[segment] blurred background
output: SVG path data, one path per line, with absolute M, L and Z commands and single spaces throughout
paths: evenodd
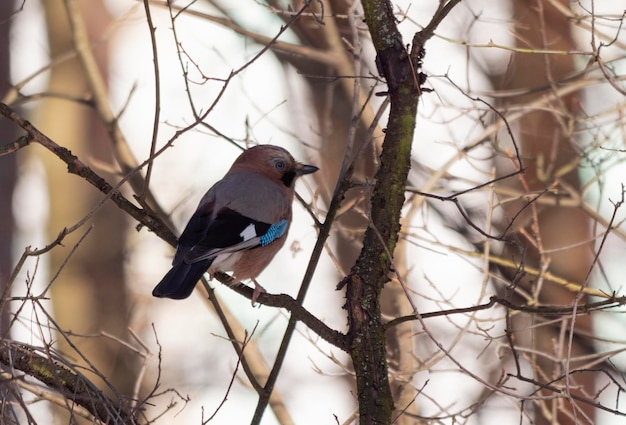
M 612 307 L 574 318 L 571 307 L 623 295 L 624 199 L 626 37 L 623 33 L 624 5 L 614 1 L 516 0 L 494 2 L 470 0 L 457 5 L 427 44 L 423 71 L 429 76 L 420 102 L 400 241 L 395 256 L 395 274 L 382 296 L 385 320 L 413 313 L 409 298 L 421 314 L 481 305 L 496 294 L 527 310 L 500 306 L 403 323 L 388 334 L 390 374 L 400 423 L 626 424 L 626 408 L 621 399 L 626 365 L 623 307 Z M 362 235 L 368 224 L 368 197 L 383 139 L 388 106 L 360 4 L 345 0 L 293 1 L 226 1 L 20 0 L 1 3 L 0 78 L 2 101 L 60 146 L 65 147 L 137 205 L 147 206 L 179 234 L 204 192 L 226 172 L 243 147 L 270 143 L 285 147 L 300 161 L 318 165 L 321 171 L 300 181 L 289 241 L 258 280 L 270 292 L 296 296 L 318 235 L 311 213 L 322 223 L 345 163 L 355 164 L 352 182 L 315 273 L 304 306 L 327 325 L 345 333 L 344 293 L 335 289 L 359 255 Z M 4 296 L 0 306 L 2 339 L 27 344 L 84 374 L 111 398 L 140 409 L 143 423 L 249 423 L 259 398 L 247 379 L 223 325 L 200 287 L 189 300 L 177 301 L 152 298 L 151 290 L 169 268 L 173 249 L 78 176 L 67 173 L 67 165 L 37 143 L 0 156 L 0 281 Z M 276 398 L 263 417 L 263 424 L 357 423 L 358 415 L 350 357 L 298 324 L 275 389 Z M 238 339 L 251 338 L 247 351 L 261 377 L 270 371 L 290 316 L 283 310 L 255 305 L 215 280 L 211 284 L 227 312 Z M 3 368 L 3 423 L 90 423 L 75 406 L 23 385 L 12 386 L 14 370 Z M 440 1 L 392 1 L 405 44 L 436 15 Z M 2 146 L 23 135 L 16 125 L 2 118 Z M 569 309 L 570 314 L 541 313 L 540 307 Z M 558 396 L 539 381 L 574 396 Z M 51 248 L 34 256 L 24 254 L 47 246 Z M 41 389 L 39 381 L 28 378 L 23 381 Z

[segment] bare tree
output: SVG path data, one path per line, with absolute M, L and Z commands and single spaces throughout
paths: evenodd
M 220 369 L 225 355 L 232 361 L 224 385 L 213 375 L 202 382 L 207 388 L 217 381 L 221 397 L 210 411 L 201 410 L 201 422 L 216 422 L 238 395 L 238 381 L 255 394 L 255 406 L 245 413 L 255 425 L 272 415 L 281 425 L 298 422 L 289 400 L 302 386 L 285 391 L 288 359 L 301 336 L 342 374 L 351 414 L 337 414 L 337 406 L 315 406 L 335 422 L 368 424 L 475 423 L 501 415 L 514 423 L 597 424 L 600 411 L 617 418 L 626 416 L 618 395 L 624 390 L 622 371 L 615 364 L 624 348 L 620 337 L 600 337 L 593 322 L 614 314 L 626 303 L 619 284 L 606 271 L 610 248 L 625 244 L 620 218 L 624 190 L 607 194 L 605 176 L 623 160 L 623 99 L 616 96 L 612 107 L 591 111 L 585 89 L 624 96 L 623 83 L 616 60 L 624 57 L 623 16 L 560 1 L 513 0 L 510 18 L 484 16 L 481 2 L 439 1 L 418 13 L 387 0 L 246 3 L 268 19 L 268 26 L 257 27 L 240 7 L 227 2 L 187 3 L 144 1 L 109 26 L 102 4 L 67 0 L 46 3 L 48 38 L 51 43 L 50 86 L 42 96 L 23 94 L 29 80 L 14 82 L 0 107 L 2 122 L 20 130 L 21 137 L 3 141 L 0 157 L 9 159 L 38 145 L 53 172 L 47 177 L 53 202 L 48 246 L 27 249 L 4 284 L 27 288 L 23 296 L 2 298 L 15 311 L 13 324 L 26 321 L 19 311 L 33 305 L 35 343 L 4 336 L 0 350 L 4 382 L 17 384 L 5 397 L 13 397 L 25 422 L 37 422 L 27 399 L 30 393 L 78 418 L 107 423 L 146 423 L 164 421 L 192 401 L 176 384 L 187 364 L 202 359 L 201 366 L 189 366 L 198 380 L 205 369 Z M 163 356 L 165 334 L 142 317 L 130 322 L 130 303 L 142 314 L 152 308 L 178 312 L 179 306 L 149 303 L 142 294 L 132 299 L 123 270 L 125 248 L 138 238 L 175 245 L 175 231 L 166 209 L 155 199 L 155 180 L 165 170 L 177 181 L 167 155 L 197 149 L 183 139 L 197 135 L 230 153 L 259 141 L 251 115 L 264 123 L 272 120 L 268 104 L 246 92 L 245 119 L 235 127 L 221 122 L 221 108 L 271 54 L 281 63 L 285 83 L 289 119 L 272 127 L 296 140 L 295 146 L 321 168 L 313 189 L 299 198 L 311 240 L 308 262 L 294 295 L 267 293 L 257 298 L 262 310 L 281 323 L 280 342 L 261 340 L 263 323 L 247 327 L 221 289 L 251 300 L 253 289 L 220 272 L 214 277 L 228 288 L 204 281 L 202 313 L 211 311 L 225 337 L 196 337 L 229 346 L 229 353 L 207 354 L 199 343 L 170 362 Z M 151 136 L 133 150 L 123 120 L 135 101 L 137 82 L 116 111 L 106 87 L 107 68 L 97 60 L 116 25 L 135 24 L 140 16 L 151 60 Z M 241 58 L 223 74 L 215 62 L 225 54 L 219 39 L 197 48 L 187 29 L 211 27 L 239 35 L 244 41 Z M 14 279 L 28 258 L 51 258 L 51 276 L 42 294 Z M 178 89 L 185 99 L 183 119 L 166 116 L 169 65 L 160 58 L 168 51 L 176 64 Z M 491 21 L 512 31 L 513 43 L 503 44 L 471 30 Z M 509 64 L 503 72 L 489 71 L 480 58 L 481 51 L 504 53 Z M 463 66 L 448 60 L 441 45 L 465 49 Z M 42 112 L 28 120 L 15 106 L 20 102 L 36 102 Z M 614 203 L 608 216 L 589 201 L 591 192 Z M 428 69 L 434 59 L 454 68 L 438 74 Z M 315 290 L 329 297 L 321 307 L 309 304 Z M 98 133 L 73 134 L 91 121 Z M 150 275 L 155 259 L 131 276 Z M 332 323 L 323 311 L 332 308 L 342 323 Z M 40 302 L 49 296 L 56 304 L 52 313 Z M 86 202 L 83 208 L 69 215 L 77 197 Z M 322 282 L 323 262 L 336 265 Z M 574 32 L 587 38 L 591 49 L 575 41 Z M 63 317 L 77 314 L 83 320 L 74 325 Z M 484 82 L 477 89 L 473 75 L 478 69 Z M 580 179 L 585 169 L 595 172 L 592 178 Z M 293 258 L 303 249 L 293 240 Z M 77 270 L 88 272 L 72 283 Z M 210 46 L 220 52 L 207 59 Z M 186 196 L 177 186 L 177 202 Z

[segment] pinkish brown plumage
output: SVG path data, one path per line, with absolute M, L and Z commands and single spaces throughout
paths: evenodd
M 270 145 L 259 145 L 243 152 L 235 161 L 226 175 L 206 192 L 179 239 L 172 267 L 151 293 L 156 297 L 166 297 L 176 299 L 187 298 L 204 272 L 231 271 L 236 280 L 252 279 L 261 273 L 284 244 L 291 221 L 295 182 L 299 176 L 317 171 L 317 167 L 299 163 L 283 148 Z M 263 289 L 255 283 L 255 297 Z

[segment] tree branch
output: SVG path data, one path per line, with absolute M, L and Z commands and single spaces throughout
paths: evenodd
M 284 308 L 289 311 L 293 320 L 302 322 L 319 336 L 329 343 L 344 351 L 348 352 L 348 347 L 346 335 L 329 327 L 319 319 L 303 307 L 297 300 L 286 294 L 275 294 L 263 293 L 258 296 L 257 301 L 263 305 L 273 307 Z M 217 273 L 214 277 L 231 287 L 234 291 L 247 298 L 252 300 L 253 289 L 239 282 L 233 284 L 229 283 L 230 277 L 223 273 Z
M 424 54 L 423 41 L 415 36 L 411 55 L 407 52 L 397 26 L 391 3 L 387 0 L 362 0 L 365 17 L 377 55 L 376 61 L 379 72 L 386 79 L 391 106 L 376 182 L 371 200 L 371 222 L 365 234 L 362 251 L 350 273 L 342 283 L 347 285 L 346 298 L 346 308 L 348 312 L 350 351 L 357 379 L 357 388 L 361 424 L 391 424 L 394 403 L 389 383 L 385 334 L 381 316 L 380 298 L 383 287 L 388 280 L 392 260 L 388 253 L 394 253 L 400 227 L 399 219 L 404 201 L 405 186 L 410 166 L 410 156 L 415 127 L 418 101 L 422 91 L 420 87 L 425 77 L 420 71 Z M 439 8 L 444 17 L 456 2 L 452 1 L 451 6 Z M 431 33 L 441 20 L 435 16 L 432 21 Z
M 447 316 L 455 314 L 464 314 L 489 309 L 498 304 L 503 306 L 508 309 L 537 315 L 550 316 L 570 316 L 575 313 L 577 315 L 585 315 L 595 311 L 618 307 L 626 305 L 626 296 L 616 296 L 614 295 L 609 298 L 601 301 L 581 304 L 578 304 L 574 313 L 574 306 L 546 306 L 518 305 L 504 298 L 496 296 L 491 296 L 488 302 L 481 304 L 468 307 L 443 310 L 426 313 L 414 314 L 395 318 L 384 324 L 385 331 L 404 322 L 435 317 Z
M 16 113 L 6 104 L 0 103 L 0 114 L 20 126 L 28 135 L 27 139 L 39 144 L 50 151 L 68 165 L 68 172 L 81 177 L 107 196 L 121 209 L 166 241 L 172 245 L 176 244 L 177 238 L 161 219 L 152 215 L 149 211 L 139 208 L 132 203 L 117 190 L 128 178 L 138 172 L 144 164 L 140 165 L 125 176 L 116 187 L 111 186 L 106 180 L 94 172 L 91 168 L 81 161 L 67 149 L 59 145 L 40 132 L 36 127 Z M 6 149 L 0 149 L 1 152 Z
M 124 403 L 114 401 L 105 396 L 101 391 L 86 378 L 80 374 L 67 368 L 51 358 L 37 353 L 35 349 L 26 345 L 4 340 L 0 345 L 0 362 L 10 370 L 17 369 L 35 378 L 84 408 L 92 414 L 94 418 L 104 423 L 127 424 L 136 424 L 133 416 Z

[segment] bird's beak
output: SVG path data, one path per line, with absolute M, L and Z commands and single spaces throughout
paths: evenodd
M 315 172 L 319 170 L 319 168 L 315 166 L 311 165 L 301 164 L 299 163 L 296 169 L 296 171 L 297 175 L 302 176 L 300 175 L 310 174 Z

